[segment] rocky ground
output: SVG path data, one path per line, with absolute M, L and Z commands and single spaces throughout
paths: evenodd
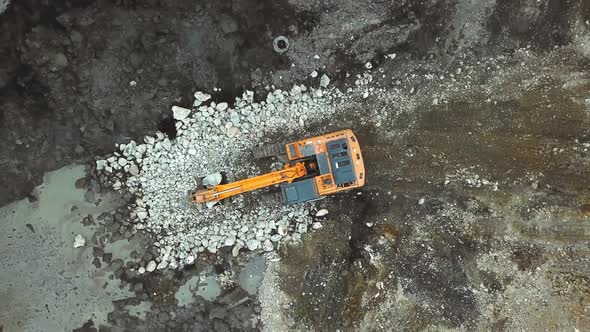
M 431 0 L 427 1 L 248 1 L 215 2 L 169 1 L 120 1 L 44 2 L 27 0 L 10 3 L 0 18 L 0 176 L 5 234 L 2 243 L 7 269 L 1 305 L 0 330 L 36 330 L 49 323 L 59 329 L 98 330 L 343 330 L 531 330 L 589 330 L 588 263 L 590 107 L 590 5 L 584 1 Z M 150 262 L 162 262 L 157 228 L 138 227 L 137 192 L 121 192 L 114 207 L 104 195 L 112 195 L 102 179 L 85 176 L 76 182 L 86 209 L 94 208 L 77 213 L 68 200 L 61 204 L 66 211 L 38 217 L 47 199 L 40 184 L 44 173 L 78 161 L 96 167 L 95 159 L 107 158 L 117 147 L 160 131 L 172 145 L 180 143 L 171 106 L 192 107 L 196 90 L 211 94 L 221 116 L 209 126 L 216 137 L 241 142 L 233 147 L 240 151 L 226 167 L 235 177 L 260 171 L 262 166 L 245 163 L 248 143 L 298 138 L 344 128 L 354 128 L 362 145 L 369 180 L 363 190 L 333 197 L 302 210 L 328 209 L 329 215 L 304 222 L 322 225 L 298 240 L 273 246 L 266 272 L 250 270 L 260 245 L 232 256 L 231 248 L 198 249 L 194 263 L 145 272 Z M 292 86 L 304 84 L 311 95 L 317 89 L 333 98 L 320 109 L 304 108 L 292 114 L 293 130 L 237 126 L 229 110 L 243 108 L 233 101 L 248 89 L 254 92 L 253 104 L 268 100 L 267 93 L 280 89 L 293 94 Z M 74 319 L 52 320 L 53 302 L 45 303 L 36 294 L 17 296 L 32 287 L 66 295 L 69 286 L 85 290 Z M 214 145 L 202 131 L 190 144 L 200 144 L 199 157 L 210 159 L 209 150 L 229 155 L 232 146 Z M 56 252 L 46 276 L 18 282 L 17 274 L 35 275 L 44 252 Z M 226 210 L 235 213 L 260 209 L 259 200 L 249 196 Z M 289 49 L 283 55 L 274 52 L 272 42 L 279 34 L 288 37 Z M 78 233 L 86 239 L 80 255 L 70 250 Z M 259 291 L 246 285 L 264 274 Z M 38 254 L 26 254 L 29 241 L 39 245 Z M 62 270 L 57 262 L 62 255 L 71 267 Z M 47 235 L 49 240 L 41 244 L 35 236 Z M 129 251 L 125 240 L 140 244 Z M 69 225 L 78 218 L 84 228 Z M 320 87 L 324 73 L 331 81 Z M 166 244 L 177 250 L 177 241 Z M 130 164 L 120 165 L 128 173 Z

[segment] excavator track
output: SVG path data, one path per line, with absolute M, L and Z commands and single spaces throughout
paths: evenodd
M 253 152 L 254 159 L 260 159 L 264 158 L 275 157 L 282 161 L 286 161 L 287 159 L 285 144 L 278 143 L 276 144 L 272 144 L 259 146 L 254 148 L 252 152 Z

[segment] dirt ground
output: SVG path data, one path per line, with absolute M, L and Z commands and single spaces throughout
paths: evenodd
M 374 127 L 357 127 L 368 173 L 372 175 L 364 189 L 324 203 L 331 213 L 325 227 L 308 237 L 301 246 L 285 248 L 278 270 L 278 288 L 291 298 L 286 321 L 291 329 L 389 331 L 393 325 L 398 330 L 584 330 L 589 328 L 590 301 L 587 284 L 590 272 L 587 268 L 589 214 L 588 141 L 589 134 L 587 97 L 590 85 L 587 59 L 572 57 L 568 64 L 553 65 L 563 55 L 557 53 L 523 70 L 521 64 L 501 65 L 502 79 L 485 71 L 473 74 L 478 83 L 465 88 L 459 95 L 447 94 L 445 105 L 431 105 L 436 89 L 419 93 L 415 107 L 399 109 L 395 102 L 385 101 L 369 108 L 389 108 L 383 120 L 386 134 Z M 359 123 L 363 115 L 356 112 L 346 122 Z M 350 105 L 352 109 L 367 105 L 366 99 Z M 335 128 L 328 124 L 320 130 Z
M 200 300 L 182 307 L 173 296 L 183 284 L 208 266 L 220 272 L 241 269 L 240 263 L 226 257 L 213 257 L 197 269 L 142 278 L 119 266 L 116 278 L 133 291 L 135 298 L 116 301 L 108 319 L 112 330 L 294 330 L 337 331 L 590 330 L 590 265 L 588 258 L 590 235 L 590 22 L 590 4 L 586 1 L 532 0 L 322 1 L 306 0 L 165 1 L 55 1 L 15 0 L 0 17 L 0 187 L 0 206 L 25 197 L 36 200 L 33 188 L 40 183 L 45 172 L 110 151 L 114 144 L 159 130 L 173 135 L 170 105 L 189 105 L 197 88 L 213 93 L 214 99 L 230 101 L 248 87 L 262 95 L 270 86 L 289 88 L 296 83 L 310 84 L 312 70 L 328 73 L 333 85 L 345 92 L 371 61 L 374 94 L 366 99 L 357 94 L 342 105 L 345 116 L 322 123 L 309 123 L 308 135 L 347 127 L 354 128 L 362 145 L 369 180 L 363 189 L 321 201 L 331 214 L 321 220 L 323 227 L 306 236 L 302 244 L 281 247 L 280 259 L 266 274 L 261 293 L 275 294 L 279 304 L 267 315 L 262 297 L 235 309 L 227 309 L 244 295 L 239 287 L 215 301 Z M 290 49 L 284 56 L 274 53 L 271 40 L 280 34 L 289 37 Z M 105 226 L 121 239 L 131 236 L 114 216 Z M 151 302 L 143 319 L 131 315 L 127 306 Z M 80 321 L 80 331 L 109 330 L 89 322 Z M 257 313 L 263 321 L 249 321 Z

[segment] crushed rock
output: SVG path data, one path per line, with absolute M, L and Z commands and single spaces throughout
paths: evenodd
M 261 204 L 252 208 L 246 207 L 242 196 L 233 197 L 230 206 L 217 205 L 210 210 L 191 202 L 188 194 L 196 188 L 197 178 L 210 174 L 203 182 L 219 183 L 220 172 L 250 176 L 259 174 L 249 155 L 251 147 L 263 143 L 264 135 L 280 129 L 284 131 L 289 123 L 289 131 L 302 130 L 307 121 L 325 119 L 335 112 L 336 108 L 331 103 L 343 95 L 338 89 L 322 90 L 297 85 L 290 91 L 274 90 L 261 102 L 254 102 L 254 92 L 247 91 L 231 105 L 224 102 L 206 104 L 212 96 L 197 90 L 193 110 L 173 106 L 173 114 L 176 121 L 177 136 L 173 141 L 160 132 L 153 136 L 146 136 L 142 142 L 132 141 L 126 144 L 120 144 L 114 156 L 96 162 L 96 170 L 112 178 L 114 189 L 131 193 L 140 199 L 141 204 L 131 204 L 131 218 L 135 231 L 142 230 L 153 235 L 160 256 L 143 267 L 147 273 L 157 269 L 178 268 L 194 263 L 196 257 L 206 252 L 215 253 L 222 247 L 233 247 L 232 254 L 237 255 L 240 249 L 274 251 L 280 242 L 300 240 L 302 234 L 311 228 L 315 208 L 313 204 L 285 206 Z

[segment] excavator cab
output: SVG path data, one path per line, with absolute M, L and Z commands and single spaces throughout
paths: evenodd
M 213 185 L 208 188 L 197 190 L 191 194 L 191 200 L 196 203 L 205 203 L 209 206 L 238 194 L 279 184 L 282 200 L 286 204 L 299 203 L 321 199 L 327 195 L 363 186 L 365 182 L 365 171 L 360 146 L 352 130 L 343 130 L 336 132 L 285 144 L 277 144 L 260 147 L 254 151 L 254 158 L 275 157 L 286 162 L 283 169 L 251 178 L 230 183 Z
M 281 189 L 283 202 L 290 204 L 316 200 L 330 194 L 363 186 L 365 181 L 365 172 L 360 147 L 354 133 L 350 130 L 342 131 L 287 144 L 286 148 L 288 159 L 294 161 L 307 159 L 315 168 L 315 172 L 312 176 L 287 184 L 281 185 Z

